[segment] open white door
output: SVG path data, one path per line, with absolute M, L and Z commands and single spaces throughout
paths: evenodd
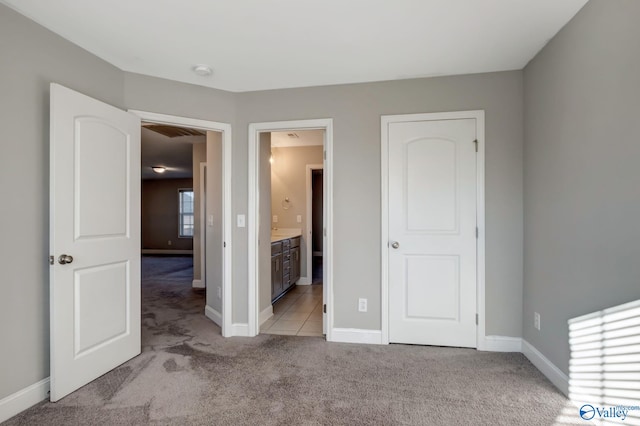
M 51 401 L 56 401 L 140 353 L 141 344 L 140 309 L 140 120 L 135 116 L 56 84 L 51 84 L 50 155 L 50 288 Z

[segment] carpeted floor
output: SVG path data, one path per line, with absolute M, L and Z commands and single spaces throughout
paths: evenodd
M 150 258 L 143 259 L 143 350 L 142 354 L 56 403 L 43 402 L 9 420 L 6 425 L 389 425 L 535 425 L 574 424 L 562 412 L 573 413 L 565 398 L 521 354 L 480 352 L 468 349 L 393 345 L 385 346 L 327 343 L 323 338 L 267 335 L 250 338 L 222 338 L 218 327 L 204 316 L 204 291 L 191 289 L 190 258 Z

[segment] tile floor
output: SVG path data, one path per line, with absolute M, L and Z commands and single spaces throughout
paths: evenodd
M 311 336 L 322 336 L 322 285 L 305 285 L 295 287 L 273 305 L 274 316 L 265 322 L 260 328 L 261 333 L 269 334 L 288 335 Z

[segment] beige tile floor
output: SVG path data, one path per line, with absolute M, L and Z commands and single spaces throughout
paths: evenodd
M 311 336 L 322 336 L 322 285 L 306 285 L 304 286 L 297 286 L 290 291 L 273 305 L 274 316 L 261 325 L 260 329 L 261 333 L 269 334 L 288 335 Z

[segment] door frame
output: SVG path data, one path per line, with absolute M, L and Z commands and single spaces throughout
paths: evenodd
M 199 166 L 200 170 L 199 180 L 200 216 L 200 254 L 200 281 L 199 285 L 195 285 L 192 287 L 206 288 L 206 203 L 207 199 L 206 194 L 206 178 L 207 162 L 200 162 Z
M 381 300 L 382 344 L 389 344 L 389 212 L 389 195 L 388 191 L 389 179 L 389 144 L 388 125 L 394 123 L 420 121 L 450 120 L 461 119 L 475 119 L 478 145 L 476 160 L 476 222 L 478 230 L 476 260 L 477 269 L 476 296 L 476 313 L 478 317 L 476 344 L 478 350 L 486 350 L 485 329 L 485 184 L 484 180 L 485 168 L 485 127 L 484 110 L 394 115 L 381 115 L 381 261 Z
M 324 267 L 325 275 L 323 284 L 326 297 L 323 302 L 326 306 L 326 320 L 327 324 L 326 341 L 332 341 L 333 313 L 333 209 L 332 201 L 333 181 L 333 119 L 300 120 L 256 123 L 249 124 L 248 135 L 249 160 L 248 169 L 248 253 L 248 336 L 252 337 L 259 334 L 259 311 L 258 290 L 259 280 L 258 274 L 259 268 L 258 226 L 259 210 L 259 134 L 265 132 L 287 131 L 294 130 L 324 130 L 324 177 L 325 215 L 324 220 L 326 235 L 324 250 L 325 254 L 325 263 Z
M 202 130 L 216 131 L 222 133 L 222 143 L 223 169 L 222 173 L 223 203 L 222 213 L 223 219 L 223 268 L 222 301 L 221 329 L 223 337 L 232 337 L 232 256 L 231 197 L 232 155 L 232 129 L 231 124 L 184 117 L 130 109 L 129 112 L 140 117 L 142 121 L 170 125 L 186 127 Z M 207 304 L 204 314 L 215 322 L 217 322 L 207 314 L 214 310 Z M 205 288 L 212 289 L 204 282 Z
M 308 228 L 306 250 L 306 259 L 307 271 L 305 283 L 308 284 L 313 284 L 313 256 L 312 235 L 313 227 L 312 214 L 313 202 L 312 198 L 313 172 L 315 170 L 324 170 L 324 164 L 306 164 L 306 207 L 307 211 L 306 217 L 306 221 Z M 324 204 L 324 197 L 323 202 Z

